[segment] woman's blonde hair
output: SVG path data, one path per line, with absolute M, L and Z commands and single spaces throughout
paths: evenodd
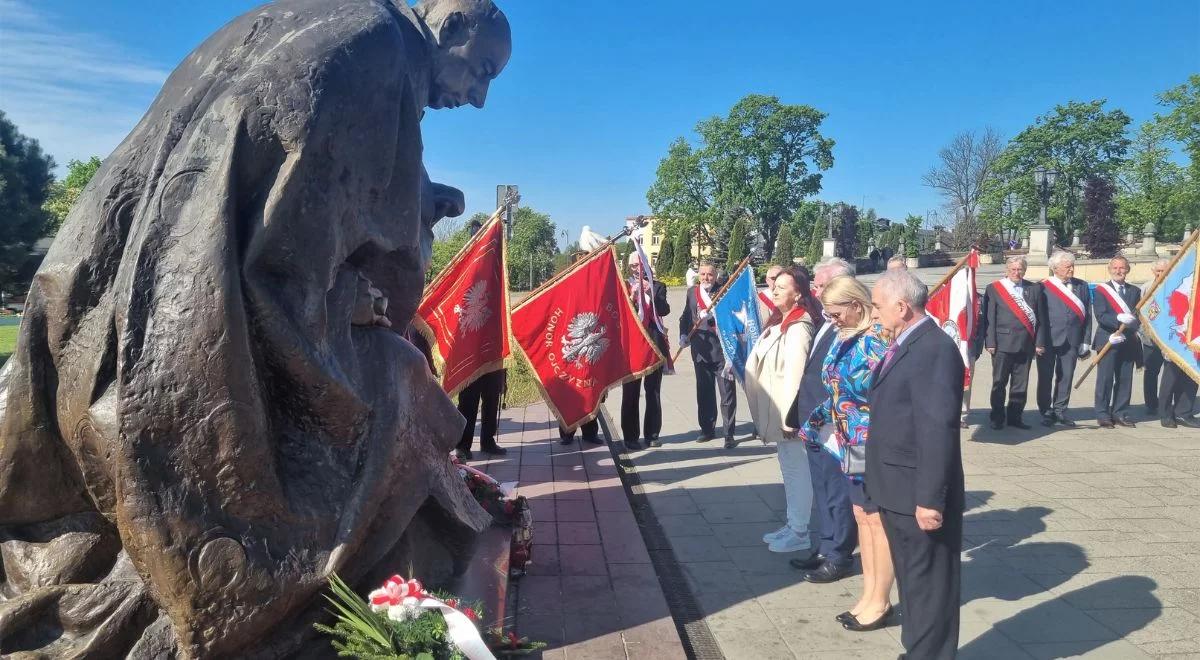
M 856 306 L 860 309 L 861 317 L 858 323 L 853 327 L 847 327 L 839 331 L 839 337 L 843 339 L 869 329 L 872 324 L 871 314 L 872 306 L 869 290 L 861 283 L 851 276 L 839 276 L 829 281 L 822 292 L 821 299 L 823 306 L 827 308 L 831 305 L 844 306 Z

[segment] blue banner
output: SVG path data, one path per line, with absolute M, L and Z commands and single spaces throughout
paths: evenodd
M 1193 241 L 1186 252 L 1166 274 L 1152 296 L 1139 311 L 1143 321 L 1143 330 L 1162 350 L 1165 358 L 1176 364 L 1194 380 L 1200 382 L 1200 360 L 1194 350 L 1187 345 L 1188 328 L 1191 314 L 1196 307 L 1194 303 L 1196 292 L 1197 243 Z
M 761 323 L 758 316 L 757 293 L 751 266 L 746 266 L 728 286 L 723 295 L 714 306 L 713 313 L 724 354 L 737 377 L 738 381 L 744 383 L 745 368 L 748 357 L 761 331 Z

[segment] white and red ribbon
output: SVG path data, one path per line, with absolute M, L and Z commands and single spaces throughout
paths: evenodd
M 367 596 L 372 610 L 387 613 L 388 618 L 399 622 L 418 618 L 425 610 L 439 610 L 447 623 L 447 634 L 454 646 L 470 660 L 496 660 L 494 656 L 483 639 L 476 624 L 468 615 L 443 601 L 433 597 L 425 591 L 420 582 L 414 579 L 406 580 L 396 574 L 385 582 L 382 588 L 373 591 Z
M 998 291 L 1002 300 L 1022 323 L 1030 336 L 1036 338 L 1035 330 L 1036 326 L 1036 314 L 1022 295 L 1016 292 L 1014 283 L 1006 278 L 997 281 Z
M 1083 302 L 1074 294 L 1075 293 L 1054 275 L 1044 280 L 1044 282 L 1050 291 L 1057 296 L 1064 305 L 1078 316 L 1081 321 L 1086 318 Z
M 1109 282 L 1097 284 L 1097 289 L 1103 293 L 1113 307 L 1120 310 L 1123 314 L 1133 315 L 1133 313 L 1125 300 L 1124 300 Z

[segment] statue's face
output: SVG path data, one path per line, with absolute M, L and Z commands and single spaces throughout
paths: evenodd
M 428 105 L 431 108 L 455 108 L 467 103 L 478 108 L 483 107 L 491 81 L 497 77 L 507 64 L 511 54 L 511 36 L 507 22 L 502 16 L 494 19 L 481 19 L 474 28 L 467 27 L 467 18 L 456 11 L 444 21 L 439 32 L 439 43 L 434 55 L 434 70 Z

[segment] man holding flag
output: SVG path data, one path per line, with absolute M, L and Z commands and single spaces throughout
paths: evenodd
M 622 389 L 621 424 L 623 437 L 627 447 L 635 450 L 640 448 L 639 438 L 644 436 L 648 447 L 661 447 L 659 437 L 662 421 L 661 396 L 661 382 L 665 367 L 661 366 L 640 379 L 626 382 Z M 647 334 L 669 361 L 670 350 L 661 317 L 670 313 L 666 287 L 662 282 L 655 280 L 649 262 L 637 238 L 632 238 L 636 249 L 628 257 L 629 276 L 628 285 L 633 309 Z M 643 425 L 639 426 L 639 405 L 641 392 L 644 387 L 646 398 L 646 407 Z
M 1112 345 L 1108 356 L 1098 362 L 1095 395 L 1095 409 L 1100 428 L 1111 429 L 1118 425 L 1129 427 L 1135 426 L 1128 413 L 1131 396 L 1134 365 L 1142 362 L 1141 345 L 1136 334 L 1140 324 L 1134 312 L 1142 294 L 1139 288 L 1124 281 L 1130 269 L 1128 260 L 1123 255 L 1111 258 L 1108 267 L 1111 279 L 1096 286 L 1096 294 L 1093 299 L 1093 308 L 1096 324 L 1093 346 L 1097 351 L 1107 343 Z
M 701 432 L 697 442 L 707 442 L 715 439 L 715 425 L 717 417 L 717 402 L 714 393 L 714 386 L 719 390 L 721 411 L 726 448 L 735 447 L 734 434 L 736 402 L 736 391 L 732 375 L 725 376 L 726 361 L 712 314 L 712 289 L 716 281 L 716 266 L 707 261 L 700 264 L 697 285 L 689 288 L 686 295 L 685 306 L 680 318 L 681 347 L 690 347 L 696 379 L 697 414 Z M 690 332 L 697 323 L 696 332 Z
M 1077 361 L 1086 357 L 1091 351 L 1085 340 L 1091 321 L 1090 291 L 1087 283 L 1074 277 L 1075 258 L 1072 253 L 1060 250 L 1051 255 L 1048 262 L 1053 275 L 1042 281 L 1043 292 L 1041 309 L 1038 317 L 1042 322 L 1038 329 L 1043 336 L 1041 343 L 1045 350 L 1037 359 L 1038 383 L 1036 395 L 1038 408 L 1043 417 L 1043 425 L 1050 428 L 1056 424 L 1068 427 L 1077 426 L 1066 414 L 1071 395 L 1073 376 Z
M 991 426 L 998 431 L 1006 425 L 1025 430 L 1032 428 L 1021 419 L 1026 403 L 1030 368 L 1035 354 L 1041 356 L 1046 351 L 1037 330 L 1039 322 L 1036 312 L 1042 305 L 1040 288 L 1024 278 L 1027 268 L 1027 260 L 1021 256 L 1012 256 L 1006 261 L 1006 277 L 989 285 L 987 294 L 985 348 L 992 357 L 993 369 L 993 380 L 991 392 Z

